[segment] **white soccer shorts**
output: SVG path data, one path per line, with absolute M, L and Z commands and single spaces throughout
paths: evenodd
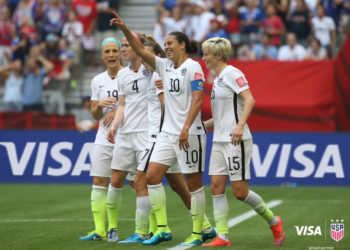
M 231 142 L 213 142 L 212 150 L 210 159 L 209 170 L 209 175 L 228 175 L 231 181 L 250 180 L 250 162 L 252 154 L 252 145 L 253 147 L 252 139 L 247 139 L 249 140 L 245 140 L 239 145 L 234 146 Z
M 148 140 L 148 132 L 138 132 L 136 133 L 118 134 L 116 138 L 116 144 L 114 148 L 112 161 L 111 166 L 112 169 L 129 172 L 130 173 L 136 173 L 136 171 L 142 156 Z
M 154 147 L 150 160 L 150 162 L 155 162 L 169 166 L 169 169 L 176 167 L 176 162 L 180 167 L 182 174 L 188 174 L 200 172 L 204 172 L 205 166 L 206 140 L 206 135 L 189 135 L 188 141 L 189 143 L 189 147 L 187 151 L 179 149 L 179 136 L 171 134 L 165 132 L 161 132 L 158 136 L 157 141 Z
M 155 144 L 155 142 L 151 142 L 149 141 L 145 149 L 140 163 L 138 166 L 137 170 L 140 171 L 147 172 L 151 156 L 153 152 Z M 169 174 L 181 173 L 181 170 L 177 162 L 173 165 L 175 166 L 169 167 L 169 168 L 166 173 Z
M 105 177 L 111 177 L 111 165 L 114 146 L 108 146 L 104 145 L 94 144 L 91 157 L 91 161 L 90 176 Z

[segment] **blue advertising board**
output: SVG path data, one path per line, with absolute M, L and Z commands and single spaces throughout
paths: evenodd
M 253 133 L 253 152 L 251 162 L 251 177 L 250 184 L 263 185 L 280 185 L 284 184 L 301 185 L 350 185 L 350 133 Z M 81 134 L 75 131 L 26 131 L 2 130 L 0 134 L 0 182 L 33 183 L 91 183 L 92 179 L 89 175 L 91 153 L 96 131 Z M 207 173 L 211 147 L 212 133 L 209 133 L 207 142 L 206 170 L 203 176 L 205 185 L 210 183 L 210 178 Z

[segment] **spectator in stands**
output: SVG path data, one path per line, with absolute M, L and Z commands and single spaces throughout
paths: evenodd
M 42 94 L 43 88 L 43 80 L 46 74 L 49 74 L 53 68 L 53 64 L 42 56 L 35 57 L 30 55 L 27 62 L 25 75 L 24 79 L 23 98 L 24 111 L 43 111 L 43 98 Z
M 209 31 L 210 27 L 210 20 L 216 17 L 215 16 L 215 15 L 207 10 L 207 7 L 205 2 L 201 0 L 196 0 L 193 2 L 195 10 L 195 15 L 192 19 L 191 26 L 193 33 L 192 39 L 198 43 L 202 43 L 205 39 Z
M 181 6 L 181 9 L 184 14 L 183 17 L 183 19 L 186 23 L 186 28 L 184 33 L 189 37 L 192 37 L 193 32 L 191 24 L 192 23 L 192 19 L 194 16 L 194 5 L 186 2 L 178 6 Z
M 98 15 L 97 20 L 97 44 L 101 44 L 104 39 L 110 37 L 114 37 L 115 35 L 116 28 L 115 26 L 111 26 L 109 25 L 109 21 L 114 17 L 112 12 L 114 11 L 118 11 L 119 7 L 119 1 L 121 0 L 97 0 L 97 11 Z
M 256 36 L 259 32 L 262 24 L 262 20 L 263 16 L 261 11 L 257 8 L 255 6 L 254 0 L 244 0 L 245 6 L 240 7 L 239 11 L 240 13 L 240 18 L 241 20 L 240 25 L 242 36 L 243 43 L 248 43 L 250 34 L 255 34 Z
M 80 133 L 96 129 L 97 123 L 97 122 L 93 117 L 91 111 L 91 105 L 90 96 L 84 96 L 82 99 L 82 108 L 78 110 L 75 114 L 75 126 L 76 128 Z
M 159 15 L 165 11 L 170 12 L 171 12 L 171 10 L 179 3 L 176 3 L 180 0 L 159 0 L 158 5 L 157 3 L 156 8 L 157 10 Z
M 89 64 L 90 68 L 94 67 L 95 60 L 94 55 L 95 43 L 94 32 L 96 23 L 97 15 L 97 11 L 96 2 L 93 0 L 73 0 L 72 5 L 72 9 L 76 11 L 78 19 L 83 25 L 83 29 L 82 44 L 84 49 L 88 52 L 89 58 Z
M 66 18 L 66 11 L 65 7 L 61 4 L 61 0 L 50 0 L 49 4 L 44 8 L 43 26 L 42 28 L 41 37 L 41 41 L 45 41 L 46 36 L 51 33 L 59 36 L 61 33 L 64 22 Z
M 16 9 L 13 15 L 13 20 L 17 28 L 21 27 L 23 23 L 23 19 L 26 18 L 30 26 L 34 26 L 34 13 L 35 1 L 33 0 L 20 0 L 22 1 L 18 4 Z
M 226 4 L 226 11 L 228 15 L 228 22 L 226 26 L 226 30 L 229 36 L 232 46 L 232 52 L 234 57 L 236 57 L 237 53 L 237 49 L 240 44 L 241 44 L 242 40 L 240 29 L 239 7 L 238 3 L 235 1 Z
M 169 17 L 169 12 L 167 11 L 163 11 L 158 18 L 153 28 L 152 35 L 155 39 L 162 47 L 163 49 L 166 34 L 165 33 L 165 27 L 164 22 L 165 18 Z
M 279 48 L 277 59 L 283 61 L 299 61 L 304 59 L 305 55 L 305 50 L 303 46 L 297 43 L 297 38 L 295 34 L 290 32 L 288 32 L 286 37 L 287 41 L 287 44 Z
M 10 16 L 12 17 L 18 5 L 21 0 L 6 0 L 8 1 L 4 0 L 7 2 L 7 5 L 10 9 Z
M 3 101 L 3 111 L 22 111 L 23 105 L 22 89 L 23 85 L 23 79 L 22 64 L 21 60 L 18 59 L 10 63 L 6 66 L 0 67 L 0 79 L 5 80 L 5 91 Z
M 207 35 L 206 39 L 209 39 L 215 37 L 222 37 L 227 39 L 229 38 L 227 33 L 226 32 L 223 28 L 223 24 L 222 23 L 219 19 L 219 16 L 210 21 L 210 29 L 208 34 Z
M 310 42 L 310 46 L 307 48 L 306 53 L 304 59 L 307 60 L 309 59 L 314 60 L 322 60 L 327 59 L 327 52 L 325 48 L 321 46 L 321 42 L 316 38 L 315 37 L 311 37 Z
M 70 83 L 71 87 L 75 88 L 77 86 L 77 82 L 78 72 L 80 62 L 81 54 L 81 37 L 83 34 L 83 26 L 81 22 L 76 20 L 76 13 L 72 10 L 71 9 L 68 13 L 68 21 L 64 24 L 62 34 L 62 36 L 66 38 L 68 42 L 68 47 L 73 53 L 73 57 L 71 63 L 71 68 L 72 78 Z
M 17 37 L 12 41 L 11 48 L 11 59 L 14 60 L 19 59 L 24 63 L 27 56 L 29 54 L 30 48 L 32 44 L 30 37 L 31 33 L 28 32 L 28 30 L 20 30 L 20 31 Z
M 264 19 L 263 24 L 263 30 L 271 36 L 270 43 L 270 44 L 275 46 L 278 47 L 281 45 L 281 37 L 285 32 L 285 28 L 282 19 L 277 15 L 276 14 L 276 9 L 274 5 L 270 3 L 266 7 L 266 11 L 267 17 Z
M 306 47 L 308 43 L 308 38 L 310 34 L 311 29 L 310 24 L 311 14 L 307 7 L 307 6 L 304 0 L 296 0 L 296 3 L 295 10 L 293 11 L 288 19 L 288 31 L 291 32 L 295 33 L 300 44 Z
M 266 8 L 269 4 L 273 4 L 276 7 L 277 11 L 277 15 L 280 16 L 283 22 L 286 23 L 286 19 L 288 12 L 289 1 L 287 0 L 263 0 L 263 7 L 265 11 L 266 9 Z
M 4 6 L 0 11 L 0 66 L 9 64 L 8 63 L 9 57 L 11 53 L 11 45 L 12 41 L 16 36 L 16 31 L 15 26 L 11 20 L 10 17 L 10 9 L 6 6 Z
M 255 44 L 252 49 L 253 51 L 252 61 L 253 60 L 263 60 L 276 59 L 278 51 L 276 47 L 270 44 L 270 36 L 268 33 L 264 33 L 261 37 L 260 39 L 260 43 Z
M 248 40 L 248 44 L 245 44 L 239 47 L 238 50 L 238 59 L 241 60 L 245 60 L 247 61 L 254 60 L 254 56 L 253 49 L 254 46 L 258 40 L 257 36 L 253 33 L 252 32 L 249 36 Z
M 315 36 L 321 43 L 321 45 L 327 49 L 330 56 L 331 52 L 331 49 L 333 49 L 335 45 L 336 41 L 336 28 L 335 23 L 331 17 L 327 16 L 326 15 L 325 10 L 323 6 L 319 5 L 317 8 L 317 16 L 312 18 L 311 21 L 312 28 Z
M 325 11 L 323 12 L 327 13 L 327 16 L 331 17 L 333 20 L 335 24 L 336 30 L 339 26 L 339 24 L 341 13 L 343 9 L 343 4 L 344 0 L 318 0 L 318 4 L 316 10 L 318 15 L 318 7 L 319 5 L 323 6 Z
M 174 31 L 176 31 L 185 32 L 186 26 L 187 25 L 185 20 L 182 17 L 180 6 L 174 6 L 171 11 L 171 16 L 169 17 L 164 17 L 163 24 L 164 22 L 165 31 L 165 35 L 166 35 Z

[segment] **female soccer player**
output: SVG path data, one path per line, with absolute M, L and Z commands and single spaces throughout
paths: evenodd
M 172 32 L 165 39 L 165 50 L 167 59 L 157 57 L 145 50 L 142 45 L 132 34 L 118 14 L 114 11 L 115 17 L 109 23 L 116 25 L 125 35 L 134 51 L 162 77 L 164 88 L 165 114 L 161 132 L 154 147 L 146 177 L 148 186 L 149 197 L 157 219 L 158 229 L 151 239 L 142 242 L 146 245 L 152 245 L 171 239 L 172 235 L 168 226 L 166 212 L 166 196 L 161 181 L 167 170 L 177 162 L 187 178 L 187 183 L 191 196 L 191 208 L 193 223 L 192 235 L 181 245 L 200 245 L 202 241 L 202 229 L 205 207 L 205 195 L 202 183 L 202 172 L 205 166 L 204 161 L 206 141 L 206 135 L 204 127 L 200 119 L 200 110 L 203 99 L 203 85 L 204 81 L 202 69 L 198 62 L 188 58 L 188 54 L 196 52 L 196 48 L 193 43 L 190 43 L 186 35 L 180 32 Z
M 277 246 L 282 245 L 285 235 L 282 229 L 282 220 L 270 210 L 260 196 L 248 188 L 248 181 L 250 178 L 250 162 L 252 151 L 252 136 L 246 123 L 252 111 L 255 102 L 249 88 L 248 83 L 243 73 L 238 69 L 226 63 L 231 53 L 231 45 L 230 41 L 224 38 L 215 37 L 207 40 L 202 44 L 203 52 L 203 59 L 206 64 L 207 68 L 214 70 L 217 75 L 213 87 L 211 95 L 211 106 L 213 118 L 205 122 L 207 128 L 214 126 L 213 143 L 209 168 L 209 175 L 211 175 L 211 189 L 213 200 L 214 216 L 219 236 L 210 243 L 201 246 L 232 246 L 228 236 L 228 205 L 225 193 L 226 184 L 229 176 L 234 196 L 238 199 L 248 204 L 269 223 Z
M 101 45 L 101 57 L 108 69 L 104 72 L 99 74 L 92 79 L 91 88 L 92 93 L 91 100 L 91 111 L 94 118 L 100 121 L 98 130 L 94 144 L 91 160 L 91 166 L 90 175 L 93 176 L 93 183 L 91 195 L 91 205 L 95 226 L 95 230 L 84 237 L 81 237 L 80 240 L 101 240 L 106 237 L 105 227 L 106 213 L 106 204 L 107 188 L 110 176 L 111 176 L 111 164 L 114 145 L 106 139 L 108 128 L 113 121 L 117 106 L 118 96 L 118 88 L 116 80 L 117 73 L 124 67 L 121 64 L 121 45 L 115 38 L 106 38 Z
M 111 182 L 107 198 L 107 209 L 109 217 L 109 230 L 108 239 L 111 241 L 118 241 L 119 239 L 117 230 L 118 226 L 117 222 L 118 220 L 121 202 L 121 193 L 127 173 L 136 173 L 137 167 L 147 143 L 148 137 L 147 91 L 152 75 L 150 71 L 146 69 L 142 63 L 141 59 L 133 50 L 130 46 L 128 40 L 124 37 L 122 41 L 122 51 L 124 60 L 128 60 L 130 62 L 128 66 L 118 72 L 117 80 L 119 95 L 119 105 L 113 121 L 107 133 L 107 139 L 112 143 L 116 143 L 113 153 L 113 158 L 111 166 L 112 170 Z M 145 42 L 145 38 L 134 33 L 131 35 L 141 42 Z M 129 243 L 127 239 L 126 241 L 120 243 Z
M 149 161 L 153 151 L 154 146 L 158 136 L 163 119 L 162 114 L 162 110 L 164 110 L 164 97 L 163 90 L 156 87 L 155 82 L 158 81 L 162 82 L 158 73 L 154 72 L 150 66 L 146 64 L 146 68 L 153 72 L 149 87 L 148 88 L 148 142 L 140 163 L 138 166 L 135 181 L 135 187 L 137 196 L 135 226 L 136 224 L 135 233 L 128 238 L 120 243 L 129 243 L 142 242 L 145 240 L 148 233 L 148 229 L 150 228 L 150 233 L 154 234 L 157 229 L 157 223 L 153 210 L 150 215 L 151 205 L 148 195 L 146 177 L 146 173 L 149 165 Z M 168 169 L 166 176 L 171 188 L 180 196 L 188 209 L 190 209 L 191 203 L 191 196 L 186 184 L 184 177 L 177 163 L 176 163 L 174 167 Z M 147 36 L 147 41 L 144 45 L 145 49 L 151 53 L 163 58 L 165 58 L 165 54 L 158 43 L 151 36 Z M 206 217 L 205 216 L 203 224 L 203 233 L 202 235 L 204 239 L 214 238 L 217 235 L 215 231 Z M 150 227 L 148 228 L 148 223 L 149 221 Z

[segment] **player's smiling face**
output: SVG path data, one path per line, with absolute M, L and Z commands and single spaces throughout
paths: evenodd
M 122 53 L 124 60 L 130 61 L 135 59 L 137 56 L 136 54 L 129 44 L 128 40 L 124 37 L 122 41 Z
M 205 63 L 207 68 L 212 69 L 214 69 L 218 63 L 218 59 L 216 55 L 215 57 L 212 52 L 208 49 L 203 49 L 203 55 L 202 59 Z
M 118 66 L 118 65 L 120 61 L 120 57 L 121 55 L 119 47 L 115 42 L 109 42 L 105 44 L 102 49 L 101 56 L 102 60 L 103 60 L 107 67 L 113 67 Z
M 167 58 L 173 61 L 173 62 L 176 61 L 179 56 L 185 48 L 185 44 L 184 43 L 180 43 L 176 40 L 175 36 L 169 35 L 165 38 L 164 48 L 165 46 L 165 51 Z

